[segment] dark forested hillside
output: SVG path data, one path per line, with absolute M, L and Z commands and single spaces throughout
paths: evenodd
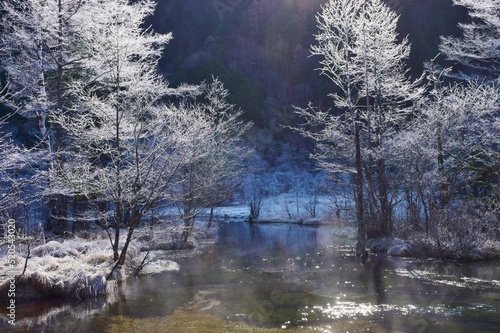
M 277 138 L 291 140 L 279 124 L 291 124 L 295 121 L 291 111 L 292 105 L 304 106 L 309 102 L 323 109 L 331 107 L 332 102 L 326 97 L 332 90 L 331 83 L 317 72 L 318 59 L 310 56 L 309 48 L 314 42 L 313 34 L 317 33 L 315 16 L 324 0 L 232 0 L 203 1 L 195 0 L 159 0 L 155 15 L 151 20 L 152 27 L 159 32 L 172 32 L 175 38 L 166 48 L 164 57 L 160 63 L 160 70 L 174 86 L 182 82 L 194 83 L 209 79 L 213 75 L 218 76 L 229 88 L 231 101 L 243 109 L 247 118 L 253 120 L 258 128 L 265 130 L 252 135 L 262 137 L 256 145 Z M 401 15 L 400 24 L 400 37 L 408 36 L 413 48 L 409 62 L 412 76 L 420 76 L 423 62 L 428 61 L 438 54 L 439 36 L 458 33 L 457 22 L 466 20 L 466 10 L 452 5 L 452 0 L 387 0 L 388 4 Z
M 305 106 L 309 102 L 322 109 L 329 109 L 333 103 L 327 96 L 333 89 L 330 81 L 316 71 L 319 58 L 310 56 L 309 46 L 314 43 L 314 35 L 317 31 L 315 17 L 325 0 L 275 0 L 271 1 L 257 0 L 158 0 L 154 16 L 149 18 L 147 24 L 160 33 L 173 32 L 174 39 L 165 47 L 164 55 L 159 64 L 159 71 L 174 87 L 183 82 L 198 83 L 217 75 L 230 91 L 229 101 L 243 109 L 245 118 L 254 122 L 256 126 L 249 132 L 248 139 L 260 151 L 276 140 L 294 142 L 301 139 L 295 134 L 284 129 L 282 125 L 292 125 L 297 122 L 292 106 Z M 460 33 L 456 23 L 466 21 L 468 17 L 464 8 L 453 6 L 452 0 L 386 0 L 388 4 L 402 16 L 399 22 L 400 37 L 408 36 L 412 46 L 411 56 L 409 60 L 410 74 L 415 77 L 421 75 L 423 63 L 435 57 L 438 53 L 439 36 L 454 35 Z M 29 131 L 23 131 L 23 141 L 32 140 L 27 136 Z

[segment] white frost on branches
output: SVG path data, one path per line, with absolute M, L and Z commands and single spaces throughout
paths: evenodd
M 466 66 L 476 69 L 483 70 L 492 74 L 494 78 L 499 75 L 500 67 L 500 0 L 454 0 L 454 4 L 467 8 L 472 19 L 472 23 L 460 23 L 459 26 L 463 32 L 463 38 L 447 37 L 442 37 L 441 40 L 440 50 L 450 59 Z

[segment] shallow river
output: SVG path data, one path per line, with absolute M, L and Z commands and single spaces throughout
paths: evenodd
M 129 281 L 122 287 L 114 300 L 97 300 L 69 304 L 56 301 L 26 304 L 17 309 L 18 325 L 15 330 L 4 323 L 0 324 L 0 331 L 29 332 L 170 332 L 174 333 L 193 332 L 423 332 L 500 332 L 500 263 L 448 264 L 425 261 L 406 260 L 383 256 L 371 256 L 365 261 L 356 258 L 342 239 L 333 236 L 332 228 L 326 227 L 309 227 L 294 225 L 249 225 L 245 223 L 223 223 L 220 227 L 220 238 L 218 243 L 197 256 L 175 258 L 182 268 L 177 272 L 168 272 Z

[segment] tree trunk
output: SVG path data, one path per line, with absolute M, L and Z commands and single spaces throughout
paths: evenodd
M 59 112 L 63 107 L 63 76 L 64 68 L 62 63 L 64 58 L 62 54 L 63 36 L 63 14 L 62 1 L 58 0 L 58 17 L 59 15 L 58 24 L 58 53 L 56 61 L 57 65 L 57 77 L 56 100 L 56 106 Z M 67 227 L 66 214 L 67 216 L 66 201 L 66 196 L 57 193 L 56 197 L 55 206 L 57 229 L 64 231 Z M 63 143 L 62 136 L 63 136 L 61 127 L 56 124 L 53 127 L 55 131 L 55 149 L 56 155 L 54 156 L 55 160 L 55 176 L 59 177 L 63 168 L 61 156 L 59 154 L 62 150 Z
M 363 172 L 361 156 L 361 145 L 359 123 L 360 118 L 358 111 L 356 113 L 354 124 L 355 138 L 355 154 L 356 176 L 356 213 L 358 225 L 357 240 L 360 244 L 361 248 L 364 249 L 366 241 L 366 229 L 364 211 L 364 205 L 363 182 Z
M 379 237 L 386 237 L 391 235 L 392 231 L 392 226 L 391 211 L 389 203 L 388 196 L 387 182 L 385 170 L 385 162 L 383 158 L 379 158 L 377 162 L 378 184 L 379 199 L 380 209 L 380 233 Z
M 116 203 L 115 215 L 115 235 L 113 245 L 113 260 L 116 261 L 119 259 L 119 252 L 118 250 L 119 246 L 120 232 L 122 216 L 122 208 L 121 203 Z
M 214 215 L 214 208 L 212 205 L 210 208 L 210 213 L 208 222 L 207 227 L 209 229 L 210 229 L 213 221 Z
M 117 268 L 122 267 L 125 263 L 126 258 L 128 250 L 135 228 L 138 224 L 142 216 L 138 210 L 135 206 L 132 216 L 128 230 L 127 236 L 122 249 L 117 258 L 115 264 L 108 275 L 107 280 L 111 278 L 114 272 Z
M 449 198 L 448 195 L 448 184 L 444 170 L 444 156 L 441 129 L 442 131 L 442 125 L 440 123 L 437 130 L 437 142 L 438 154 L 437 158 L 438 164 L 438 169 L 440 180 L 440 196 L 439 200 L 441 209 L 445 208 L 448 203 Z
M 186 217 L 184 220 L 184 224 L 183 231 L 181 239 L 182 239 L 182 246 L 184 246 L 187 242 L 192 229 L 194 224 L 194 221 L 195 217 L 193 217 L 189 216 L 191 217 Z
M 120 229 L 122 225 L 123 213 L 122 186 L 121 181 L 121 155 L 120 148 L 121 150 L 120 129 L 120 101 L 119 98 L 115 108 L 115 146 L 117 157 L 116 155 L 115 176 L 116 193 L 115 206 L 116 204 L 115 213 L 115 240 L 113 246 L 113 257 L 116 262 L 119 258 L 118 248 L 119 246 Z M 120 88 L 120 75 L 118 73 L 115 81 L 115 89 L 118 91 Z M 117 73 L 121 72 L 118 64 L 117 63 Z
M 134 215 L 130 220 L 130 224 L 128 228 L 128 231 L 126 239 L 120 254 L 120 256 L 118 260 L 118 266 L 123 266 L 125 263 L 125 261 L 128 249 L 136 226 L 137 226 L 140 219 L 140 217 L 135 210 L 133 215 Z

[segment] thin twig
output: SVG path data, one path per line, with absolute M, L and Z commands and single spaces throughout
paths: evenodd
M 27 267 L 28 261 L 30 257 L 30 248 L 31 242 L 28 241 L 27 248 L 27 255 L 25 261 L 24 267 L 22 272 L 20 276 L 23 276 L 25 274 Z

